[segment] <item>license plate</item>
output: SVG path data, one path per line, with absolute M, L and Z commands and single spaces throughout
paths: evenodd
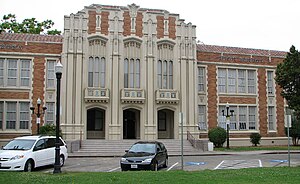
M 135 164 L 133 164 L 132 163 L 131 168 L 137 169 L 139 167 Z

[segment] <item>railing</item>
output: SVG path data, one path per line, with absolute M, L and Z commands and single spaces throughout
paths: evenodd
M 187 139 L 191 144 L 193 147 L 199 150 L 208 151 L 208 140 L 198 140 L 198 139 L 196 140 L 192 134 L 188 131 L 187 132 Z
M 193 135 L 188 131 L 187 132 L 187 140 L 191 143 L 194 148 L 195 146 L 195 141 L 196 141 Z

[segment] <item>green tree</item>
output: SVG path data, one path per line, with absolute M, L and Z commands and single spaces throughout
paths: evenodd
M 277 65 L 276 74 L 275 81 L 276 79 L 277 84 L 279 84 L 283 90 L 282 90 L 281 94 L 287 101 L 290 109 L 292 109 L 297 112 L 300 112 L 300 55 L 298 51 L 293 45 L 290 49 L 290 52 L 287 53 L 286 57 L 283 62 Z
M 25 33 L 38 34 L 42 33 L 52 35 L 60 35 L 61 31 L 56 30 L 58 29 L 53 30 L 49 30 L 54 24 L 55 23 L 51 20 L 47 20 L 40 22 L 35 19 L 37 18 L 31 18 L 25 19 L 20 23 L 17 22 L 16 17 L 14 14 L 7 14 L 9 15 L 4 15 L 2 21 L 1 19 L 0 28 L 0 33 L 4 32 L 13 33 Z
M 276 83 L 280 85 L 282 89 L 281 95 L 285 98 L 288 104 L 289 108 L 293 110 L 294 114 L 292 122 L 292 126 L 290 130 L 290 135 L 292 138 L 294 146 L 295 145 L 297 145 L 300 137 L 300 54 L 298 50 L 293 46 L 291 46 L 290 50 L 287 54 L 286 57 L 283 62 L 277 65 L 276 74 L 276 78 L 275 76 Z

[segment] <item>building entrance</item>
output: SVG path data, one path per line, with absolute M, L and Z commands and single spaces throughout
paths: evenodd
M 133 109 L 128 109 L 123 111 L 123 139 L 139 139 L 140 137 L 140 111 Z
M 87 139 L 105 139 L 105 110 L 103 110 L 98 108 L 95 108 L 87 110 Z
M 174 112 L 170 110 L 167 109 L 163 109 L 158 111 L 158 121 L 157 119 L 158 125 L 158 139 L 174 139 Z

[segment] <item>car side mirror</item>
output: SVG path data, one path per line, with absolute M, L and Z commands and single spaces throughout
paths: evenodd
M 127 154 L 129 150 L 125 150 L 125 151 Z

